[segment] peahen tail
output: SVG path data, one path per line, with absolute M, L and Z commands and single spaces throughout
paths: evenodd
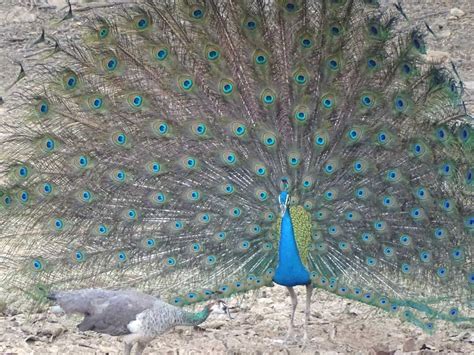
M 281 216 L 278 203 L 279 193 L 288 190 L 297 252 L 316 287 L 384 309 L 430 331 L 435 320 L 473 322 L 474 154 L 474 128 L 462 105 L 462 85 L 453 70 L 427 63 L 423 29 L 408 29 L 395 13 L 380 10 L 376 0 L 147 1 L 144 5 L 115 7 L 106 16 L 85 16 L 82 38 L 58 40 L 48 55 L 42 55 L 8 99 L 9 113 L 3 125 L 7 135 L 1 142 L 0 239 L 0 280 L 13 300 L 39 299 L 50 290 L 102 287 L 134 287 L 161 294 L 180 306 L 206 300 L 217 290 L 227 296 L 272 284 L 279 257 Z

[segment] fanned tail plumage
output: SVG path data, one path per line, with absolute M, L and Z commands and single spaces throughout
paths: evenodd
M 155 1 L 114 9 L 109 17 L 86 17 L 87 30 L 81 41 L 64 40 L 19 83 L 10 98 L 10 113 L 4 125 L 8 136 L 1 142 L 0 261 L 6 270 L 0 277 L 12 297 L 42 299 L 48 290 L 93 287 L 135 287 L 163 295 L 179 306 L 206 300 L 216 290 L 227 296 L 271 284 L 278 264 L 281 218 L 278 201 L 281 191 L 289 192 L 291 217 L 298 254 L 316 287 L 387 310 L 430 331 L 436 319 L 473 323 L 474 268 L 472 262 L 474 227 L 473 193 L 474 131 L 463 109 L 460 83 L 451 70 L 427 63 L 423 30 L 400 27 L 393 12 L 381 12 L 375 0 L 267 1 Z

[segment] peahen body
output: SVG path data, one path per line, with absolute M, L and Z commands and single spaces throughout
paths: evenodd
M 79 314 L 84 315 L 84 319 L 77 326 L 80 331 L 85 331 L 90 330 L 115 336 L 129 334 L 130 332 L 127 327 L 129 323 L 135 320 L 137 315 L 145 310 L 153 308 L 155 302 L 164 302 L 153 296 L 134 291 L 120 291 L 97 289 L 82 289 L 78 290 L 52 292 L 46 297 L 55 303 L 55 306 L 51 308 L 54 313 Z
M 181 1 L 149 1 L 85 16 L 82 40 L 54 39 L 53 48 L 41 51 L 33 71 L 15 85 L 6 103 L 10 109 L 4 125 L 8 135 L 1 141 L 0 262 L 5 269 L 0 280 L 13 299 L 42 301 L 50 290 L 96 287 L 137 288 L 149 293 L 157 292 L 178 307 L 206 301 L 217 291 L 225 297 L 275 283 L 288 287 L 292 300 L 291 335 L 296 299 L 292 286 L 307 286 L 307 325 L 313 287 L 381 308 L 430 332 L 437 320 L 473 324 L 474 155 L 474 127 L 462 104 L 462 86 L 455 69 L 427 63 L 423 28 L 407 28 L 406 19 L 389 11 L 380 11 L 376 0 Z M 42 38 L 34 46 L 46 46 Z
M 88 330 L 111 335 L 124 335 L 124 354 L 129 355 L 134 345 L 136 344 L 136 354 L 139 355 L 153 339 L 177 326 L 196 326 L 206 321 L 212 312 L 226 313 L 230 316 L 229 310 L 226 304 L 220 300 L 210 300 L 203 309 L 197 312 L 189 312 L 149 295 L 134 291 L 115 291 L 99 289 L 84 289 L 78 290 L 54 292 L 47 296 L 49 300 L 54 301 L 57 305 L 52 309 L 57 312 L 63 311 L 67 314 L 79 313 L 85 316 L 77 328 L 82 331 Z

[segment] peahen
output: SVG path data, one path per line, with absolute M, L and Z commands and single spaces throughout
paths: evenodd
M 50 291 L 96 287 L 133 288 L 160 295 L 179 307 L 209 300 L 216 291 L 226 297 L 276 283 L 288 287 L 293 304 L 289 336 L 292 332 L 296 299 L 293 286 L 307 286 L 306 326 L 314 287 L 380 308 L 431 332 L 437 320 L 473 324 L 474 153 L 474 125 L 462 102 L 463 86 L 454 66 L 450 69 L 426 61 L 425 35 L 432 35 L 429 26 L 411 27 L 402 8 L 381 11 L 376 0 L 251 0 L 230 1 L 202 0 L 150 1 L 125 5 L 81 16 L 81 39 L 43 36 L 32 44 L 41 49 L 32 68 L 14 86 L 4 104 L 10 108 L 3 124 L 6 134 L 1 143 L 0 259 L 1 283 L 12 300 L 38 305 Z M 71 11 L 58 26 L 67 26 L 76 15 Z
M 88 330 L 111 335 L 124 335 L 124 354 L 129 355 L 134 345 L 136 344 L 136 354 L 139 355 L 154 338 L 177 326 L 183 325 L 196 326 L 204 322 L 213 312 L 230 315 L 229 309 L 226 303 L 221 300 L 210 300 L 200 312 L 189 312 L 149 295 L 133 291 L 114 291 L 98 289 L 83 289 L 79 290 L 54 292 L 46 297 L 57 304 L 52 309 L 56 312 L 64 312 L 68 314 L 78 313 L 84 315 L 84 319 L 77 327 L 82 331 Z

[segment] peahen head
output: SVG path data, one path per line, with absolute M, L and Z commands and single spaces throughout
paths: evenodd
M 278 200 L 280 208 L 281 213 L 281 217 L 283 217 L 286 212 L 287 209 L 289 204 L 290 197 L 287 191 L 282 191 L 279 196 Z
M 218 299 L 220 300 L 213 300 L 208 303 L 205 307 L 209 312 L 210 313 L 225 314 L 231 319 L 233 319 L 230 313 L 230 309 L 226 302 L 222 300 Z

